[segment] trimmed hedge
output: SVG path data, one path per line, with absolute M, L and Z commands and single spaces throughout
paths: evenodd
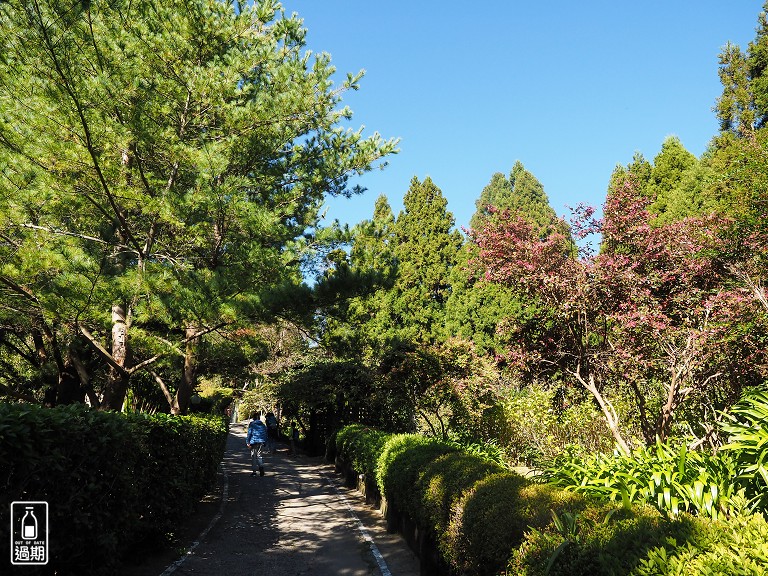
M 375 479 L 377 462 L 385 444 L 392 435 L 360 424 L 352 424 L 339 431 L 335 436 L 333 449 L 345 459 L 357 473 L 364 473 L 367 478 Z
M 453 516 L 447 535 L 451 542 L 451 564 L 474 574 L 498 574 L 506 565 L 512 551 L 522 543 L 527 532 L 533 528 L 544 528 L 552 522 L 552 511 L 559 513 L 574 513 L 582 510 L 589 504 L 584 497 L 552 486 L 535 484 L 515 474 L 503 473 L 489 477 L 473 486 L 464 496 Z
M 60 574 L 109 574 L 123 555 L 140 543 L 164 538 L 180 520 L 190 513 L 205 491 L 213 484 L 226 440 L 226 424 L 223 420 L 191 416 L 175 417 L 164 415 L 128 415 L 93 410 L 81 405 L 46 408 L 31 405 L 0 403 L 0 556 L 8 557 L 10 502 L 43 500 L 49 503 L 49 571 L 55 569 Z
M 591 576 L 755 575 L 768 573 L 768 522 L 760 515 L 716 521 L 684 514 L 671 519 L 650 506 L 617 507 L 611 503 L 600 503 L 581 494 L 546 484 L 538 484 L 446 443 L 415 435 L 390 435 L 361 426 L 350 426 L 340 432 L 335 442 L 341 460 L 353 464 L 357 472 L 375 473 L 379 490 L 387 498 L 388 512 L 407 516 L 438 548 L 442 573 L 487 576 L 498 574 L 538 576 L 548 575 Z
M 141 522 L 140 530 L 146 537 L 155 538 L 172 533 L 180 519 L 192 513 L 200 499 L 214 483 L 219 465 L 223 457 L 226 440 L 227 426 L 223 417 L 183 416 L 135 414 L 127 417 L 142 453 L 137 471 L 141 480 L 139 510 Z
M 387 501 L 388 514 L 403 514 L 436 544 L 442 564 L 450 570 L 461 569 L 470 574 L 497 573 L 504 568 L 511 552 L 508 542 L 498 541 L 493 568 L 486 568 L 487 558 L 481 553 L 468 554 L 464 549 L 467 541 L 463 510 L 467 495 L 483 482 L 493 478 L 503 478 L 518 487 L 529 486 L 530 482 L 477 454 L 465 452 L 455 445 L 418 435 L 408 434 L 397 435 L 381 433 L 359 425 L 344 427 L 336 436 L 335 447 L 341 460 L 352 464 L 357 472 L 375 473 L 379 490 Z M 502 516 L 490 530 L 502 529 L 511 519 Z M 574 499 L 579 497 L 568 493 L 566 498 Z M 501 495 L 492 496 L 495 501 L 502 500 Z M 471 528 L 481 528 L 486 534 L 488 526 Z M 469 539 L 476 542 L 483 537 Z M 487 488 L 482 494 L 490 493 Z
M 384 446 L 377 463 L 377 484 L 382 494 L 386 497 L 388 505 L 399 512 L 407 514 L 414 522 L 424 515 L 421 511 L 422 497 L 416 490 L 415 486 L 423 469 L 432 461 L 448 453 L 459 451 L 456 447 L 427 437 L 409 434 L 391 436 Z

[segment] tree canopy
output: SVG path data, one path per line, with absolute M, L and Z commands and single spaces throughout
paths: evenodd
M 50 388 L 58 389 L 70 363 L 83 368 L 76 375 L 83 387 L 87 362 L 76 356 L 80 340 L 110 369 L 102 391 L 105 408 L 121 407 L 131 372 L 158 357 L 176 356 L 185 359 L 176 402 L 183 411 L 194 382 L 194 347 L 205 333 L 246 320 L 271 317 L 264 300 L 277 286 L 302 283 L 298 265 L 307 234 L 318 225 L 320 205 L 326 195 L 350 194 L 348 176 L 364 171 L 395 150 L 395 142 L 342 127 L 352 112 L 339 104 L 344 91 L 357 89 L 361 74 L 351 75 L 338 87 L 332 81 L 334 70 L 327 55 L 312 56 L 304 50 L 305 31 L 299 18 L 281 14 L 279 3 L 268 0 L 251 5 L 213 0 L 160 3 L 144 0 L 137 2 L 4 2 L 0 8 L 0 164 L 2 168 L 2 284 L 6 293 L 4 316 L 10 320 L 4 351 L 37 369 L 43 360 L 56 359 L 58 379 Z M 31 345 L 39 331 L 41 345 Z

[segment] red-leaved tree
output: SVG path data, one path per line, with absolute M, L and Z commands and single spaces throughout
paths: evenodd
M 719 256 L 722 252 L 719 230 L 727 223 L 718 216 L 692 218 L 657 226 L 652 225 L 653 215 L 647 211 L 652 199 L 639 194 L 631 173 L 614 187 L 605 204 L 603 222 L 594 220 L 593 210 L 579 206 L 572 232 L 577 239 L 597 230 L 603 235 L 600 254 L 578 253 L 571 239 L 559 233 L 539 238 L 521 215 L 502 211 L 471 235 L 479 247 L 479 261 L 487 281 L 507 284 L 543 306 L 549 328 L 544 339 L 525 338 L 526 331 L 512 322 L 508 360 L 529 371 L 536 366 L 556 365 L 565 375 L 585 388 L 599 405 L 621 450 L 629 451 L 612 398 L 622 393 L 630 408 L 625 416 L 636 421 L 647 444 L 670 434 L 679 413 L 697 414 L 726 405 L 737 397 L 742 387 L 759 379 L 765 372 L 765 356 L 750 327 L 760 315 L 749 291 L 734 284 Z

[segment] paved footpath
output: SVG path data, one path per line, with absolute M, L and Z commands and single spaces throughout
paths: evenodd
M 366 506 L 357 492 L 345 488 L 332 466 L 320 460 L 288 455 L 284 445 L 274 455 L 265 455 L 265 477 L 251 476 L 250 457 L 245 445 L 245 424 L 231 426 L 225 457 L 222 508 L 192 550 L 163 572 L 163 576 L 212 575 L 221 576 L 269 575 L 278 576 L 418 576 L 418 561 L 400 536 L 386 533 L 384 520 L 378 512 Z

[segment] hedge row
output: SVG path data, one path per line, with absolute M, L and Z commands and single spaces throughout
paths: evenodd
M 91 410 L 81 405 L 47 408 L 28 404 L 0 404 L 0 558 L 9 558 L 10 501 L 45 501 L 49 503 L 49 571 L 56 569 L 58 574 L 91 574 L 110 573 L 123 556 L 141 546 L 166 539 L 179 521 L 192 512 L 200 498 L 214 482 L 226 439 L 226 423 L 221 419 L 137 414 L 129 415 Z
M 616 508 L 616 504 L 596 502 L 574 492 L 543 484 L 538 484 L 451 445 L 416 435 L 390 435 L 355 424 L 337 433 L 335 448 L 339 460 L 370 477 L 375 477 L 380 493 L 386 498 L 388 514 L 404 515 L 430 536 L 438 551 L 443 574 L 489 575 L 503 573 L 511 575 L 634 575 L 765 574 L 768 567 L 768 523 L 759 515 L 717 522 L 684 514 L 670 520 L 651 507 Z
M 386 498 L 388 514 L 392 516 L 404 515 L 436 544 L 443 571 L 472 574 L 496 574 L 505 569 L 512 550 L 521 543 L 529 526 L 544 528 L 551 520 L 551 510 L 562 511 L 583 509 L 587 501 L 581 496 L 551 487 L 533 484 L 528 480 L 478 455 L 465 452 L 455 445 L 413 434 L 392 435 L 354 424 L 343 429 L 336 435 L 335 450 L 340 460 L 370 477 L 375 477 L 380 493 Z

